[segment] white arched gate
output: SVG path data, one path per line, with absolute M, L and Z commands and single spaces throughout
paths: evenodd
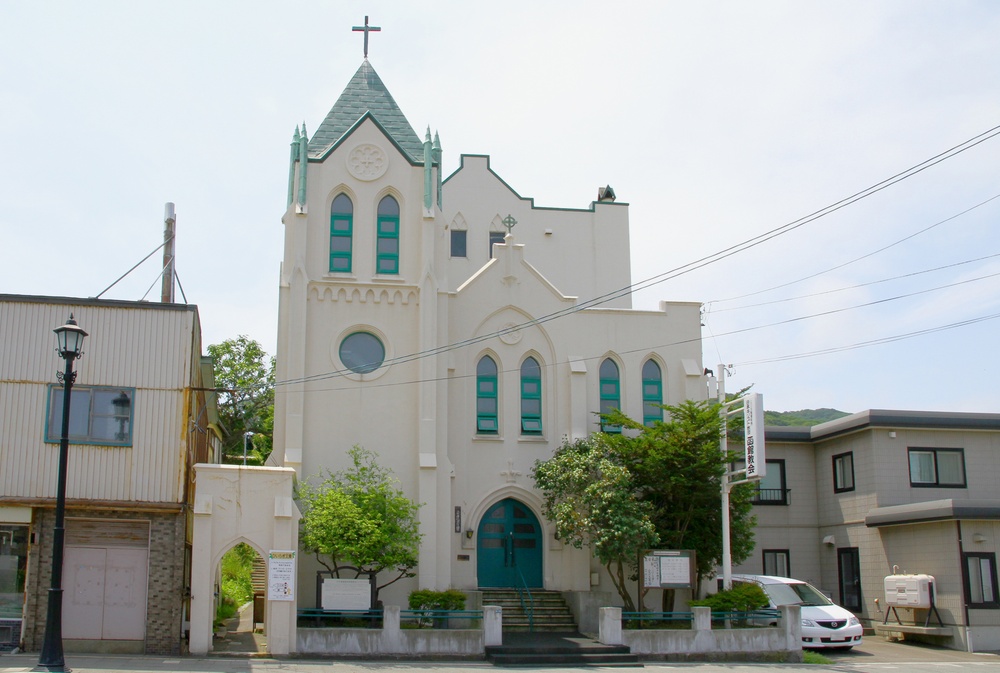
M 212 626 L 214 615 L 214 574 L 223 554 L 237 542 L 246 542 L 259 551 L 267 561 L 270 550 L 297 550 L 299 511 L 293 500 L 294 469 L 289 468 L 257 467 L 211 464 L 197 464 L 195 468 L 194 522 L 192 552 L 191 605 L 189 651 L 193 654 L 206 654 L 212 649 Z M 276 655 L 287 654 L 294 651 L 297 602 L 293 593 L 292 600 L 268 600 L 265 612 L 265 632 L 270 653 Z

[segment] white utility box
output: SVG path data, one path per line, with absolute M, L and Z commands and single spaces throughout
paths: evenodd
M 933 607 L 934 577 L 926 574 L 913 574 L 911 575 L 891 575 L 884 578 L 885 601 L 887 606 L 892 607 L 921 608 L 928 608 Z

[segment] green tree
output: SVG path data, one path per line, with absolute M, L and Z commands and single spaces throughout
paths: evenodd
M 607 571 L 627 611 L 634 611 L 635 607 L 629 591 L 629 583 L 637 578 L 637 562 L 641 552 L 657 543 L 657 535 L 651 518 L 652 504 L 641 501 L 634 475 L 624 463 L 610 436 L 598 433 L 584 439 L 564 443 L 548 461 L 536 461 L 532 473 L 536 486 L 543 492 L 545 516 L 555 524 L 557 538 L 578 549 L 587 545 Z
M 392 471 L 379 465 L 376 454 L 356 445 L 349 453 L 353 463 L 351 468 L 337 473 L 328 473 L 319 484 L 300 483 L 297 495 L 302 513 L 300 524 L 300 544 L 305 551 L 313 553 L 319 562 L 337 578 L 348 565 L 374 573 L 389 572 L 389 580 L 377 585 L 377 591 L 405 577 L 414 577 L 421 537 L 417 515 L 419 505 L 410 500 L 400 489 Z
M 225 462 L 243 462 L 245 435 L 250 434 L 252 448 L 248 453 L 248 464 L 262 464 L 270 454 L 273 446 L 274 396 L 274 358 L 269 356 L 258 342 L 240 334 L 236 339 L 229 339 L 219 344 L 209 345 L 207 350 L 214 360 L 215 386 L 222 391 L 219 395 L 219 413 L 224 429 L 223 453 Z
M 668 420 L 646 427 L 617 410 L 607 415 L 606 422 L 620 426 L 625 430 L 615 441 L 640 493 L 641 500 L 651 508 L 651 516 L 662 547 L 672 549 L 693 549 L 696 553 L 696 571 L 698 581 L 710 576 L 722 560 L 722 526 L 721 495 L 722 481 L 730 463 L 743 457 L 736 451 L 721 452 L 719 445 L 721 428 L 720 406 L 714 403 L 687 401 L 677 406 L 664 406 Z M 734 487 L 730 495 L 730 534 L 731 554 L 734 565 L 743 562 L 753 550 L 755 518 L 752 513 L 753 486 L 748 484 Z M 662 610 L 671 611 L 673 604 L 673 591 L 664 591 Z

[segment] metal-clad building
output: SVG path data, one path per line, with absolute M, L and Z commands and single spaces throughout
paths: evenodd
M 43 637 L 49 581 L 63 393 L 55 375 L 65 364 L 55 351 L 54 331 L 72 315 L 89 335 L 83 344 L 84 355 L 74 363 L 78 374 L 72 392 L 67 484 L 66 549 L 63 576 L 63 634 L 66 651 L 103 651 L 113 641 L 117 651 L 175 654 L 181 651 L 186 612 L 190 546 L 188 506 L 193 489 L 191 465 L 213 461 L 217 445 L 217 423 L 208 390 L 214 387 L 211 360 L 202 357 L 199 317 L 194 305 L 11 295 L 0 297 L 0 426 L 0 648 L 39 649 Z

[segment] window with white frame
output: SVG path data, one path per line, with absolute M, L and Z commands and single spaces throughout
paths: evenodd
M 914 487 L 933 487 L 966 488 L 966 478 L 963 449 L 923 448 L 917 447 L 908 449 L 910 484 Z
M 130 446 L 132 442 L 133 401 L 134 388 L 74 386 L 71 391 L 70 418 L 68 437 L 72 443 Z M 49 387 L 48 417 L 46 427 L 46 442 L 55 443 L 61 441 L 64 389 L 54 384 Z

